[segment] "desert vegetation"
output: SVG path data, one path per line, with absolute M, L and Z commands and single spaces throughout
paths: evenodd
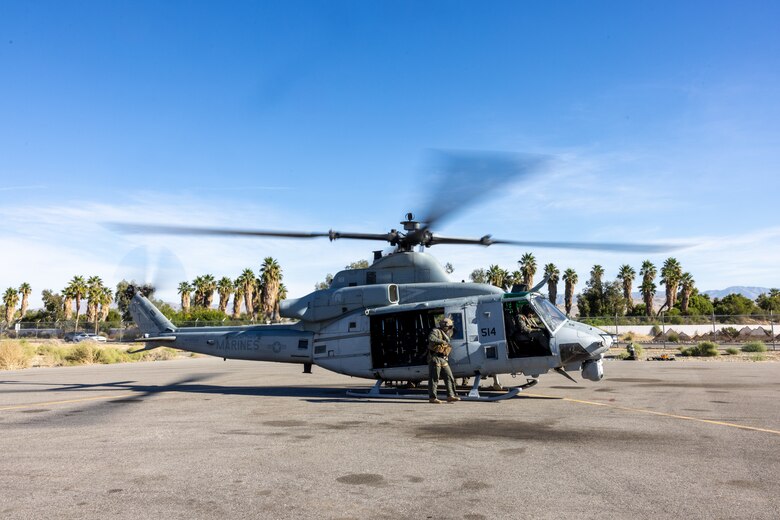
M 129 353 L 130 348 L 123 346 L 115 346 L 99 345 L 92 342 L 84 342 L 73 345 L 67 345 L 55 340 L 43 342 L 31 342 L 25 339 L 17 340 L 0 340 L 0 370 L 12 370 L 28 368 L 32 366 L 46 367 L 59 366 L 67 366 L 91 364 L 107 364 L 146 361 L 154 361 L 172 359 L 180 355 L 180 351 L 164 347 L 145 352 Z

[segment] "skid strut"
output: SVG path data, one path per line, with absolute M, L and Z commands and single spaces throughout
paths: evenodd
M 506 392 L 495 392 L 491 391 L 481 394 L 479 390 L 479 386 L 481 379 L 481 374 L 476 374 L 475 380 L 469 392 L 466 396 L 460 396 L 463 401 L 495 402 L 510 399 L 517 396 L 521 391 L 538 383 L 536 379 L 528 379 L 526 383 L 519 386 L 508 388 Z M 381 389 L 383 380 L 379 380 L 368 390 L 349 390 L 345 393 L 350 397 L 378 399 L 399 399 L 428 400 L 427 392 L 409 393 L 401 393 L 396 390 Z

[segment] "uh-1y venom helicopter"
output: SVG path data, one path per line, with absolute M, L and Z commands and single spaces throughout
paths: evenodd
M 454 321 L 450 365 L 455 378 L 476 378 L 466 400 L 499 400 L 515 396 L 521 389 L 536 383 L 538 376 L 552 370 L 574 380 L 567 372 L 580 371 L 583 378 L 597 382 L 603 378 L 602 356 L 613 343 L 610 333 L 570 319 L 538 291 L 547 279 L 532 288 L 515 287 L 510 293 L 489 284 L 452 282 L 437 260 L 430 255 L 413 249 L 442 244 L 508 245 L 641 252 L 659 252 L 674 248 L 668 245 L 513 241 L 493 239 L 488 235 L 478 239 L 445 237 L 434 234 L 430 227 L 463 206 L 467 193 L 457 174 L 478 174 L 484 186 L 491 178 L 500 180 L 539 169 L 543 161 L 534 156 L 484 154 L 445 156 L 449 205 L 433 203 L 427 218 L 418 220 L 409 212 L 401 229 L 382 234 L 330 232 L 316 233 L 123 224 L 113 225 L 126 233 L 146 233 L 307 238 L 322 237 L 388 241 L 394 248 L 390 254 L 375 251 L 373 263 L 367 268 L 342 270 L 335 275 L 329 288 L 280 303 L 280 316 L 297 322 L 267 325 L 183 328 L 175 327 L 141 292 L 135 292 L 129 309 L 147 344 L 143 350 L 166 346 L 224 358 L 304 364 L 306 372 L 314 365 L 345 375 L 375 380 L 377 384 L 368 392 L 348 394 L 375 397 L 428 397 L 421 395 L 389 394 L 380 388 L 383 382 L 400 381 L 418 382 L 427 379 L 427 337 L 443 315 Z M 525 374 L 529 382 L 498 395 L 479 395 L 480 377 L 500 374 Z M 520 331 L 520 314 L 530 310 L 540 324 L 538 331 Z

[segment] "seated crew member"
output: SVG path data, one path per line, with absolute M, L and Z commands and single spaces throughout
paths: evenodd
M 527 334 L 541 330 L 541 326 L 538 322 L 533 314 L 530 306 L 526 304 L 521 310 L 519 317 L 519 322 L 518 324 L 522 332 Z

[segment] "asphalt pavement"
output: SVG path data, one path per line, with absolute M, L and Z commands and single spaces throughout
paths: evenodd
M 315 369 L 312 375 L 301 374 L 302 366 L 196 358 L 161 362 L 36 369 L 0 373 L 0 519 L 123 519 L 366 518 L 475 519 L 514 518 L 777 518 L 780 498 L 780 363 L 662 362 L 606 361 L 604 381 L 573 383 L 554 373 L 541 376 L 539 384 L 515 399 L 494 403 L 465 402 L 437 405 L 417 400 L 364 400 L 346 397 L 345 390 L 371 386 L 369 382 Z M 525 379 L 504 376 L 504 385 L 521 384 Z

